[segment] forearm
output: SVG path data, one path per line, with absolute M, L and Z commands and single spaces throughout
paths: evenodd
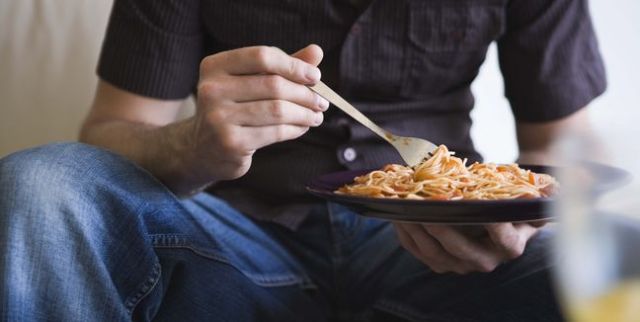
M 553 150 L 557 139 L 563 135 L 561 126 L 552 123 L 540 124 L 518 124 L 517 128 L 519 152 L 517 163 L 524 164 L 550 164 L 554 163 Z
M 587 108 L 583 108 L 573 114 L 558 120 L 542 123 L 517 123 L 516 127 L 519 149 L 519 154 L 518 163 L 527 164 L 556 164 L 559 162 L 557 152 L 558 147 L 557 145 L 559 138 L 575 137 L 589 143 L 592 149 L 590 158 L 597 159 L 604 154 L 602 152 L 602 147 L 597 138 L 590 125 Z
M 538 165 L 546 165 L 555 164 L 554 160 L 555 161 L 551 152 L 549 149 L 539 150 L 519 150 L 519 155 L 515 163 L 521 164 Z
M 186 120 L 161 126 L 124 121 L 112 120 L 85 124 L 80 134 L 80 141 L 86 143 L 106 148 L 127 158 L 148 171 L 164 184 L 177 195 L 185 196 L 201 189 L 214 179 L 197 173 L 196 169 L 189 167 L 193 143 L 191 139 L 193 130 L 193 119 Z

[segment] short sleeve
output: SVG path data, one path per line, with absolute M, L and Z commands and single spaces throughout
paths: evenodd
M 194 89 L 197 83 L 199 63 L 203 55 L 203 39 L 199 8 L 200 0 L 115 0 L 101 52 L 97 70 L 98 76 L 105 81 L 115 86 L 140 95 L 162 99 L 180 99 L 188 96 Z
M 499 60 L 505 83 L 505 94 L 511 105 L 516 121 L 533 122 L 544 122 L 567 116 L 585 106 L 592 100 L 604 92 L 606 88 L 606 78 L 605 71 L 590 17 L 587 0 L 512 0 L 507 8 L 507 28 L 505 34 L 498 40 Z

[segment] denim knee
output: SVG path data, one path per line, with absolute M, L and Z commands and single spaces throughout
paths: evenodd
M 56 143 L 22 151 L 8 156 L 0 160 L 0 208 L 6 212 L 20 208 L 37 206 L 51 209 L 63 203 L 89 203 L 93 200 L 101 200 L 112 198 L 107 192 L 126 190 L 131 192 L 161 186 L 153 177 L 127 160 L 120 156 L 103 149 L 80 143 Z
M 150 195 L 159 190 L 165 200 L 168 193 L 153 177 L 122 157 L 102 149 L 79 143 L 57 143 L 18 152 L 0 160 L 0 228 L 6 231 L 5 237 L 11 234 L 25 234 L 41 232 L 44 224 L 49 234 L 68 235 L 71 228 L 75 231 L 87 234 L 86 238 L 91 238 L 91 231 L 98 229 L 110 232 L 118 222 L 134 220 L 136 218 L 116 218 L 137 213 L 149 203 Z
M 80 191 L 85 185 L 94 182 L 99 175 L 95 169 L 100 160 L 100 152 L 95 148 L 79 143 L 58 143 L 21 151 L 6 157 L 0 160 L 0 196 L 5 207 L 7 202 L 13 206 L 23 203 L 32 205 L 42 203 L 46 204 L 59 202 L 69 198 L 80 198 Z M 12 200 L 5 200 L 11 197 Z
M 159 262 L 146 235 L 146 228 L 140 216 L 149 202 L 149 193 L 136 193 L 136 191 L 150 191 L 164 197 L 170 196 L 153 177 L 122 157 L 102 149 L 79 143 L 61 143 L 48 145 L 19 152 L 0 160 L 0 250 L 5 256 L 0 257 L 0 299 L 12 307 L 10 314 L 21 316 L 27 312 L 33 312 L 59 320 L 78 320 L 78 314 L 105 311 L 106 320 L 119 320 L 128 314 L 143 293 L 150 288 L 159 275 Z M 51 305 L 52 301 L 60 305 Z

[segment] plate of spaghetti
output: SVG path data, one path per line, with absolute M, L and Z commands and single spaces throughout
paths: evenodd
M 550 215 L 548 207 L 554 196 L 561 191 L 561 185 L 550 173 L 554 173 L 554 168 L 545 166 L 509 164 L 475 163 L 468 165 L 466 159 L 459 159 L 442 144 L 432 153 L 431 157 L 414 167 L 392 164 L 387 165 L 380 169 L 344 171 L 325 175 L 315 179 L 307 186 L 307 190 L 316 196 L 354 208 L 362 215 L 395 220 L 440 223 L 480 223 L 546 220 Z M 600 164 L 590 163 L 585 165 L 586 171 L 601 183 L 600 190 L 605 190 L 614 184 L 624 180 L 628 174 L 623 170 Z

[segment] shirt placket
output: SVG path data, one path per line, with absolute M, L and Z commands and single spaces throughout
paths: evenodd
M 365 113 L 374 111 L 370 111 L 371 104 L 359 103 L 355 98 L 359 97 L 358 93 L 374 91 L 379 88 L 393 91 L 393 87 L 399 88 L 402 84 L 401 72 L 404 67 L 401 62 L 404 54 L 403 48 L 406 23 L 404 16 L 406 9 L 404 2 L 395 0 L 376 0 L 371 3 L 353 23 L 345 38 L 340 55 L 339 74 L 340 92 L 358 108 Z M 336 153 L 339 162 L 346 167 L 352 169 L 363 167 L 368 154 L 372 153 L 371 148 L 371 139 L 376 136 L 369 129 L 364 129 L 352 119 L 344 114 L 340 122 L 349 128 L 350 140 L 339 146 Z M 394 71 L 387 74 L 385 68 Z

